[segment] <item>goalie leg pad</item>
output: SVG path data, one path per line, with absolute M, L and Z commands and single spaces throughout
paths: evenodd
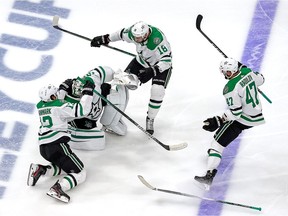
M 134 74 L 125 72 L 122 72 L 120 69 L 114 73 L 114 78 L 112 82 L 112 85 L 125 85 L 128 89 L 132 90 L 136 90 L 138 87 L 139 81 L 138 77 Z
M 89 129 L 81 129 L 70 127 L 68 129 L 71 134 L 71 139 L 69 143 L 70 147 L 74 149 L 85 150 L 96 151 L 105 149 L 105 133 L 101 130 L 93 129 L 87 130 Z
M 90 73 L 94 74 L 100 78 L 99 80 L 101 80 L 101 83 L 108 82 L 112 81 L 113 77 L 114 71 L 111 67 L 105 66 L 99 66 L 97 67 L 90 72 Z
M 100 122 L 103 126 L 109 130 L 111 130 L 118 135 L 122 135 L 120 136 L 126 135 L 127 129 L 127 127 L 125 123 L 121 120 L 122 114 L 115 110 L 111 105 L 107 104 L 104 109 L 104 111 L 101 117 Z M 115 89 L 111 89 L 110 93 L 107 97 L 108 100 L 122 111 L 125 112 L 126 107 L 129 99 L 129 95 L 128 90 L 125 86 L 121 85 L 117 85 Z
M 151 94 L 149 103 L 148 108 L 148 116 L 150 119 L 154 119 L 158 113 L 162 103 L 163 99 L 165 95 L 165 89 L 163 85 L 161 85 L 153 84 L 151 88 Z

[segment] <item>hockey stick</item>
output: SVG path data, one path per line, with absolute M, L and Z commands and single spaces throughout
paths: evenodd
M 89 38 L 73 32 L 67 30 L 60 27 L 59 28 L 58 22 L 59 24 L 59 16 L 55 15 L 53 18 L 53 22 L 52 20 L 53 26 L 54 28 L 67 33 L 83 39 L 90 41 L 91 41 L 93 40 Z M 131 56 L 135 57 L 136 55 L 126 51 L 120 49 L 112 46 L 106 45 L 101 45 L 111 49 L 124 53 Z
M 94 89 L 93 91 L 102 99 L 108 104 L 110 105 L 117 111 L 125 117 L 137 127 L 143 132 L 147 135 L 157 143 L 165 149 L 169 151 L 172 151 L 181 150 L 187 147 L 189 145 L 185 142 L 179 143 L 180 144 L 171 145 L 167 145 L 163 143 L 156 138 L 152 135 L 149 133 L 143 128 L 135 121 L 111 102 L 100 93 Z M 78 77 L 77 79 L 81 81 L 84 85 L 84 81 L 80 78 Z
M 218 50 L 225 58 L 229 57 L 212 41 L 204 32 L 203 32 L 201 28 L 201 24 L 203 17 L 201 14 L 199 14 L 196 19 L 196 27 L 201 34 Z M 267 97 L 265 93 L 258 88 L 258 92 L 270 103 L 272 103 L 272 101 Z
M 198 198 L 198 199 L 210 201 L 214 202 L 218 202 L 223 204 L 227 204 L 241 207 L 248 208 L 255 210 L 261 211 L 262 210 L 261 207 L 256 207 L 242 204 L 225 201 L 221 200 L 217 200 L 215 199 L 202 197 L 190 194 L 180 192 L 169 190 L 164 189 L 156 188 L 151 185 L 140 175 L 138 175 L 139 180 L 147 187 L 151 189 L 151 190 L 158 191 L 166 193 L 168 193 L 183 196 L 194 198 Z

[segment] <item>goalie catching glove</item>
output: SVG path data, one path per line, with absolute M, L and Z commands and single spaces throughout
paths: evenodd
M 202 127 L 204 130 L 212 132 L 219 128 L 220 126 L 224 124 L 224 123 L 221 117 L 219 116 L 214 116 L 214 117 L 206 119 L 203 123 L 204 123 L 203 127 Z
M 60 84 L 59 89 L 59 90 L 63 90 L 69 94 L 70 94 L 72 93 L 72 89 L 73 79 L 67 79 L 62 83 Z
M 92 96 L 93 95 L 93 91 L 95 87 L 95 85 L 92 81 L 88 80 L 86 80 L 86 82 L 83 87 L 82 94 L 84 95 L 88 95 Z
M 145 83 L 149 81 L 151 78 L 155 76 L 159 73 L 160 73 L 159 68 L 157 65 L 152 67 L 151 67 L 143 69 L 144 70 L 140 70 L 140 74 L 139 72 L 138 77 L 141 82 L 141 83 Z
M 107 34 L 105 35 L 97 36 L 92 39 L 91 44 L 90 42 L 91 47 L 100 47 L 101 45 L 105 45 L 109 44 L 110 40 L 109 38 L 109 34 Z
M 62 83 L 60 85 L 58 91 L 58 99 L 64 99 L 67 94 L 70 95 L 72 94 L 72 91 L 73 79 L 67 79 Z

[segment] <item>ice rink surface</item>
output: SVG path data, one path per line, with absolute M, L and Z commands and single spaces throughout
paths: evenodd
M 287 215 L 288 189 L 287 141 L 288 135 L 288 91 L 287 70 L 288 48 L 288 1 L 222 0 L 167 0 L 147 1 L 88 0 L 22 1 L 2 0 L 0 10 L 0 55 L 1 59 L 0 84 L 0 216 L 77 215 L 125 216 L 129 215 L 146 216 L 200 216 Z M 173 54 L 173 71 L 160 112 L 155 121 L 155 137 L 162 142 L 171 145 L 185 141 L 189 144 L 185 150 L 168 152 L 127 120 L 128 132 L 125 138 L 107 134 L 106 150 L 93 152 L 74 150 L 84 163 L 87 170 L 87 181 L 67 193 L 72 197 L 69 205 L 47 197 L 46 192 L 55 182 L 57 178 L 46 179 L 42 178 L 35 187 L 28 187 L 26 183 L 28 170 L 30 163 L 46 163 L 39 153 L 37 134 L 39 123 L 35 105 L 38 101 L 38 89 L 44 84 L 52 83 L 58 85 L 65 79 L 83 75 L 89 70 L 100 65 L 106 65 L 116 69 L 124 70 L 132 58 L 126 54 L 105 48 L 91 48 L 88 41 L 63 33 L 52 28 L 52 15 L 59 15 L 62 27 L 91 38 L 95 36 L 113 32 L 142 20 L 161 29 L 165 34 L 170 42 Z M 214 134 L 202 130 L 202 121 L 209 117 L 222 114 L 227 107 L 221 92 L 226 82 L 218 70 L 219 64 L 223 57 L 195 28 L 195 21 L 198 14 L 203 14 L 202 29 L 226 54 L 260 71 L 266 77 L 266 82 L 261 88 L 274 103 L 270 104 L 261 96 L 266 124 L 244 132 L 238 139 L 225 149 L 220 170 L 210 192 L 205 192 L 196 186 L 193 179 L 195 175 L 205 173 L 207 152 Z M 130 92 L 130 99 L 126 112 L 131 118 L 144 127 L 151 83 L 149 82 Z M 141 175 L 155 187 L 165 189 L 262 208 L 261 212 L 246 208 L 153 191 L 144 186 L 136 176 Z M 122 42 L 116 42 L 111 45 L 135 54 L 135 45 Z M 250 31 L 256 19 L 261 19 L 263 24 L 256 23 L 254 31 Z

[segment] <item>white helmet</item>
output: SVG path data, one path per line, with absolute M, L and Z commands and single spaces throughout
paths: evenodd
M 57 94 L 58 88 L 51 84 L 48 85 L 43 87 L 39 90 L 39 96 L 41 100 L 45 102 L 49 102 L 52 101 L 51 97 L 53 94 L 56 98 L 57 96 Z
M 133 36 L 135 41 L 139 43 L 143 42 L 147 39 L 149 32 L 149 26 L 145 23 L 142 21 L 140 21 L 136 23 L 132 26 L 131 31 L 131 32 Z
M 229 79 L 230 78 L 237 72 L 238 72 L 238 61 L 234 60 L 236 59 L 230 58 L 225 58 L 225 59 L 221 61 L 219 69 L 220 69 L 220 72 L 224 74 L 225 78 Z

